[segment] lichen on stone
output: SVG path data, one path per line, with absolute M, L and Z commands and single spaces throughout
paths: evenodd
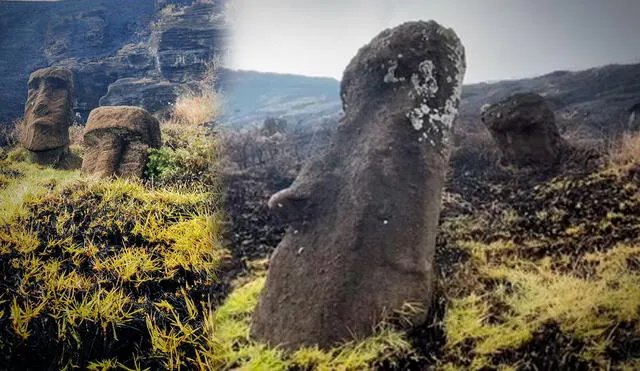
M 446 76 L 445 80 L 451 87 L 451 91 L 445 102 L 444 107 L 430 107 L 428 101 L 436 96 L 441 87 L 439 87 L 434 73 L 436 67 L 432 60 L 425 60 L 419 64 L 417 73 L 412 74 L 411 79 L 413 88 L 409 94 L 411 98 L 418 101 L 418 105 L 408 111 L 406 115 L 415 131 L 422 131 L 422 137 L 433 146 L 438 142 L 446 143 L 448 139 L 448 133 L 458 113 L 463 77 L 466 69 L 464 59 L 464 50 L 460 42 L 448 43 L 449 59 L 454 63 L 455 75 Z M 426 119 L 429 125 L 425 125 Z
M 405 77 L 402 76 L 398 77 L 395 74 L 396 68 L 397 70 L 398 65 L 397 61 L 391 61 L 389 62 L 390 64 L 384 77 L 383 81 L 386 83 L 395 83 L 405 81 Z M 399 55 L 400 59 L 401 55 Z
M 430 60 L 425 60 L 419 64 L 418 69 L 418 73 L 412 74 L 411 79 L 414 91 L 417 97 L 423 97 L 427 98 L 435 96 L 438 91 L 438 85 L 433 72 L 435 67 L 434 63 Z

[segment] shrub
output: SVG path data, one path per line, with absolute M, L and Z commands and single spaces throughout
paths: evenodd
M 610 169 L 625 169 L 637 166 L 640 162 L 640 134 L 625 134 L 614 144 L 613 144 L 609 150 L 608 157 L 608 164 Z
M 173 108 L 171 119 L 172 122 L 179 125 L 198 125 L 207 123 L 213 121 L 219 112 L 220 104 L 217 94 L 210 90 L 205 90 L 201 92 L 195 91 L 186 91 L 178 97 Z
M 177 168 L 176 166 L 175 153 L 172 149 L 165 147 L 158 149 L 150 149 L 148 153 L 148 159 L 144 175 L 150 179 L 167 177 L 167 176 L 176 172 Z
M 7 160 L 11 162 L 30 162 L 30 155 L 28 150 L 22 147 L 18 146 L 16 146 L 7 153 Z

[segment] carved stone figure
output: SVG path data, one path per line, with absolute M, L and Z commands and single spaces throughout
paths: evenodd
M 82 172 L 89 175 L 93 175 L 103 178 L 112 176 L 137 178 L 142 176 L 147 160 L 147 152 L 149 148 L 159 148 L 161 144 L 161 134 L 158 120 L 142 108 L 127 106 L 106 106 L 97 108 L 90 112 L 84 136 L 84 141 L 86 148 L 82 166 Z
M 268 206 L 291 222 L 288 232 L 273 254 L 264 290 L 253 316 L 251 335 L 257 339 L 289 349 L 315 345 L 328 348 L 340 341 L 370 335 L 378 322 L 408 302 L 427 310 L 433 294 L 435 240 L 448 152 L 449 131 L 457 113 L 465 67 L 464 49 L 454 31 L 444 28 L 435 22 L 408 22 L 384 31 L 359 50 L 346 69 L 342 80 L 341 93 L 345 115 L 337 130 L 330 150 L 321 157 L 308 162 L 290 187 L 273 195 Z M 416 323 L 425 320 L 426 313 L 420 312 L 413 319 Z
M 21 143 L 29 151 L 34 162 L 45 165 L 63 168 L 79 168 L 79 159 L 69 151 L 69 128 L 73 121 L 72 107 L 73 75 L 70 70 L 60 67 L 51 67 L 35 71 L 30 76 L 28 83 L 28 96 L 25 108 L 24 123 L 22 128 Z

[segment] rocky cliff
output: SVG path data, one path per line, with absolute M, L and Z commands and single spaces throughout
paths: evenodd
M 26 79 L 33 70 L 49 66 L 66 66 L 74 72 L 76 97 L 74 108 L 83 122 L 90 110 L 100 105 L 130 104 L 143 106 L 153 111 L 161 110 L 172 100 L 184 85 L 203 79 L 213 55 L 221 53 L 225 44 L 224 21 L 221 16 L 225 1 L 161 0 L 67 0 L 54 2 L 29 2 L 7 1 L 0 2 L 0 99 L 0 122 L 8 122 L 22 115 L 26 94 Z

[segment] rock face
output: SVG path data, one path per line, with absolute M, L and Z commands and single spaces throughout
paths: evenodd
M 558 160 L 568 145 L 560 135 L 555 122 L 554 114 L 543 97 L 534 93 L 524 93 L 514 95 L 494 105 L 484 108 L 482 115 L 482 121 L 490 131 L 502 154 L 504 162 L 518 166 L 550 166 L 556 164 Z
M 170 108 L 172 103 L 176 100 L 178 93 L 178 84 L 171 83 L 167 81 L 158 81 L 146 78 L 141 79 L 131 78 L 124 78 L 118 80 L 109 86 L 107 94 L 99 99 L 100 106 L 138 106 L 155 113 L 161 113 Z
M 22 145 L 30 151 L 33 160 L 37 163 L 56 167 L 67 168 L 73 167 L 76 163 L 68 148 L 70 140 L 69 135 L 69 128 L 73 122 L 72 115 L 73 74 L 68 69 L 57 67 L 52 67 L 34 71 L 30 76 L 28 83 L 28 95 L 24 115 L 25 119 L 20 140 Z
M 84 136 L 84 141 L 86 149 L 82 165 L 82 174 L 93 175 L 103 178 L 113 176 L 126 177 L 141 177 L 147 160 L 147 149 L 152 148 L 159 148 L 161 144 L 159 122 L 145 110 L 137 107 L 119 106 L 98 107 L 90 113 Z
M 331 148 L 325 155 L 308 163 L 290 187 L 273 195 L 269 202 L 270 207 L 284 216 L 291 224 L 285 237 L 273 254 L 265 287 L 253 317 L 251 335 L 257 339 L 290 349 L 316 344 L 324 349 L 351 336 L 368 336 L 381 319 L 409 302 L 428 308 L 432 294 L 434 245 L 441 201 L 441 195 L 448 155 L 449 129 L 456 115 L 465 67 L 464 49 L 454 32 L 431 21 L 405 23 L 393 29 L 385 30 L 359 51 L 345 70 L 341 88 L 345 117 L 338 129 Z M 412 319 L 417 322 L 425 319 L 422 312 Z
M 124 78 L 150 79 L 159 84 L 174 83 L 182 85 L 198 80 L 207 72 L 207 62 L 225 47 L 224 22 L 221 15 L 226 0 L 200 4 L 192 0 L 76 0 L 72 1 L 0 1 L 0 64 L 0 102 L 0 124 L 19 118 L 24 109 L 24 81 L 33 70 L 49 66 L 63 66 L 74 72 L 75 96 L 74 110 L 84 122 L 92 109 L 98 106 L 100 98 L 106 95 L 109 86 Z M 117 88 L 109 94 L 109 99 L 126 101 L 128 97 L 114 98 Z
M 185 9 L 181 14 L 173 15 L 166 23 L 158 36 L 157 54 L 159 63 L 159 67 L 163 77 L 172 82 L 186 82 L 196 80 L 202 80 L 207 72 L 207 65 L 213 57 L 219 55 L 224 52 L 226 32 L 223 26 L 215 19 L 220 7 L 213 4 L 195 4 Z

